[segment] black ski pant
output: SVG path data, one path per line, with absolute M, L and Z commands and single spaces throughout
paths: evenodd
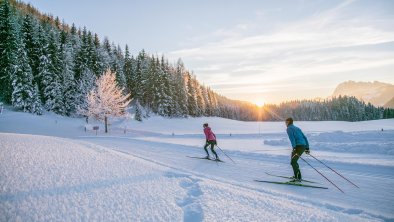
M 301 170 L 300 172 L 298 161 L 300 157 L 306 149 L 306 146 L 302 145 L 297 145 L 293 150 L 291 156 L 291 165 L 293 169 L 294 173 L 294 178 L 297 179 L 301 180 L 302 179 Z
M 216 160 L 218 157 L 218 156 L 214 149 L 215 144 L 216 146 L 216 141 L 206 141 L 206 145 L 205 143 L 204 149 L 207 154 L 208 157 L 209 155 L 209 151 L 208 153 L 207 147 L 210 146 L 211 150 L 211 151 L 215 156 Z

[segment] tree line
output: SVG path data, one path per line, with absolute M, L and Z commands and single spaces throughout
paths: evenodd
M 285 102 L 278 105 L 266 105 L 262 108 L 261 115 L 261 120 L 266 121 L 276 121 L 285 119 L 287 117 L 293 117 L 294 119 L 306 121 L 327 121 L 331 120 L 340 121 L 358 121 L 382 119 L 394 118 L 394 109 L 373 106 L 370 102 L 367 104 L 363 101 L 358 100 L 356 97 L 350 96 L 339 96 L 333 98 L 320 101 L 314 100 L 292 101 Z

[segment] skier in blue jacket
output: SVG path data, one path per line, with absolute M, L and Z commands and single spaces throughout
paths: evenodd
M 287 129 L 287 133 L 293 149 L 292 151 L 291 158 L 291 163 L 294 173 L 294 179 L 290 182 L 300 182 L 302 179 L 301 171 L 300 171 L 298 163 L 298 160 L 303 153 L 304 152 L 308 154 L 309 154 L 309 144 L 307 139 L 303 132 L 302 133 L 301 129 L 293 125 L 293 119 L 291 118 L 287 118 L 285 122 L 286 122 Z

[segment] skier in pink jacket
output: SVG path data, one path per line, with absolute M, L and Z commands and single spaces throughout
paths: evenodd
M 214 147 L 217 143 L 216 141 L 216 137 L 214 133 L 213 133 L 211 129 L 208 125 L 208 123 L 204 123 L 203 125 L 204 129 L 204 133 L 206 137 L 206 143 L 204 147 L 204 149 L 207 154 L 206 158 L 209 159 L 210 159 L 208 150 L 207 149 L 208 145 L 209 147 L 210 145 L 211 151 L 215 156 L 215 160 L 221 160 L 218 157 L 217 153 L 215 152 Z

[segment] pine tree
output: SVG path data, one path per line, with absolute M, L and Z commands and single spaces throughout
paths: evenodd
M 188 109 L 188 114 L 193 117 L 198 116 L 198 109 L 196 97 L 196 90 L 190 73 L 188 71 L 187 76 L 187 89 L 188 95 L 187 93 Z
M 83 73 L 86 72 L 92 72 L 89 68 L 88 48 L 87 31 L 85 26 L 84 28 L 81 35 L 81 44 L 77 50 L 76 54 L 74 58 L 74 70 L 75 78 L 78 82 L 80 80 Z
M 128 45 L 126 45 L 125 50 L 125 54 L 124 63 L 123 72 L 125 76 L 126 82 L 126 87 L 127 92 L 131 93 L 133 88 L 136 86 L 134 86 L 133 75 L 133 63 L 131 57 L 130 59 L 130 55 Z
M 158 81 L 160 85 L 160 94 L 159 92 L 160 97 L 158 99 L 158 113 L 159 115 L 171 117 L 173 115 L 171 105 L 171 101 L 174 99 L 171 97 L 172 93 L 172 89 L 170 81 L 170 71 L 168 62 L 164 61 L 164 56 L 162 56 L 161 59 L 160 68 L 158 67 L 159 76 L 159 80 Z M 157 63 L 159 63 L 158 60 Z
M 137 98 L 135 105 L 135 115 L 134 119 L 141 122 L 142 120 L 142 108 L 140 104 L 138 99 Z
M 60 53 L 62 64 L 62 71 L 61 73 L 62 85 L 63 105 L 64 103 L 63 111 L 62 115 L 72 116 L 76 111 L 76 103 L 75 105 L 77 91 L 74 77 L 73 66 L 74 66 L 73 61 L 73 49 L 71 41 L 69 41 L 69 35 L 63 30 L 61 36 L 61 46 Z
M 74 103 L 78 110 L 86 110 L 88 106 L 88 103 L 86 99 L 86 95 L 94 88 L 96 80 L 96 77 L 94 73 L 93 73 L 88 69 L 86 69 L 82 74 L 81 78 L 77 81 L 76 85 L 78 88 L 77 94 L 75 96 L 75 101 Z
M 64 113 L 63 108 L 64 108 L 62 91 L 63 93 L 62 84 L 62 80 L 61 76 L 62 68 L 62 63 L 60 59 L 57 33 L 55 31 L 51 31 L 49 36 L 47 53 L 49 54 L 46 56 L 42 56 L 40 64 L 40 75 L 42 79 L 43 90 L 44 104 L 45 109 L 49 111 L 53 111 L 60 114 Z
M 194 87 L 195 87 L 197 104 L 197 116 L 201 116 L 205 114 L 205 106 L 204 99 L 202 94 L 201 87 L 195 77 L 195 75 L 192 80 Z
M 176 110 L 176 116 L 180 117 L 184 117 L 188 115 L 188 105 L 187 94 L 187 90 L 185 82 L 185 73 L 186 71 L 183 62 L 179 59 L 177 62 L 174 77 L 173 83 L 174 95 L 174 110 Z
M 205 106 L 205 110 L 204 115 L 207 116 L 211 116 L 212 114 L 211 104 L 210 104 L 207 88 L 205 86 L 201 86 L 201 91 Z
M 142 100 L 143 92 L 142 93 L 143 88 L 142 83 L 142 78 L 141 61 L 139 57 L 138 56 L 136 66 L 135 75 L 132 75 L 132 79 L 130 80 L 133 82 L 133 86 L 135 86 L 131 88 L 131 94 L 132 94 L 134 99 L 139 101 Z
M 156 113 L 157 113 L 157 100 L 159 96 L 158 93 L 159 93 L 158 84 L 158 79 L 157 66 L 156 61 L 154 57 L 151 58 L 148 69 L 144 77 L 144 91 L 143 102 L 148 111 L 152 111 Z
M 92 50 L 92 66 L 91 68 L 94 73 L 98 76 L 99 74 L 103 73 L 105 69 L 104 64 L 102 60 L 103 60 L 100 54 L 101 47 L 99 38 L 97 34 L 95 34 L 94 37 L 93 44 L 94 46 Z
M 34 113 L 39 115 L 42 114 L 41 104 L 39 99 L 37 86 L 33 84 L 33 76 L 32 71 L 29 65 L 27 57 L 22 40 L 18 41 L 19 48 L 17 50 L 18 57 L 13 71 L 11 75 L 12 83 L 12 97 L 11 101 L 13 106 L 20 109 L 24 112 L 29 112 Z
M 6 103 L 11 103 L 12 97 L 12 91 L 11 75 L 15 72 L 14 69 L 17 58 L 17 40 L 18 36 L 16 23 L 15 16 L 8 0 L 3 0 L 0 4 L 0 67 L 0 100 L 2 100 Z
M 38 79 L 39 81 L 38 75 L 39 71 L 38 69 L 40 61 L 40 50 L 41 50 L 38 37 L 37 30 L 37 24 L 36 20 L 29 15 L 26 15 L 23 20 L 22 31 L 23 39 L 28 60 L 28 62 L 32 70 L 33 75 L 34 79 L 33 78 L 33 83 L 38 85 Z

